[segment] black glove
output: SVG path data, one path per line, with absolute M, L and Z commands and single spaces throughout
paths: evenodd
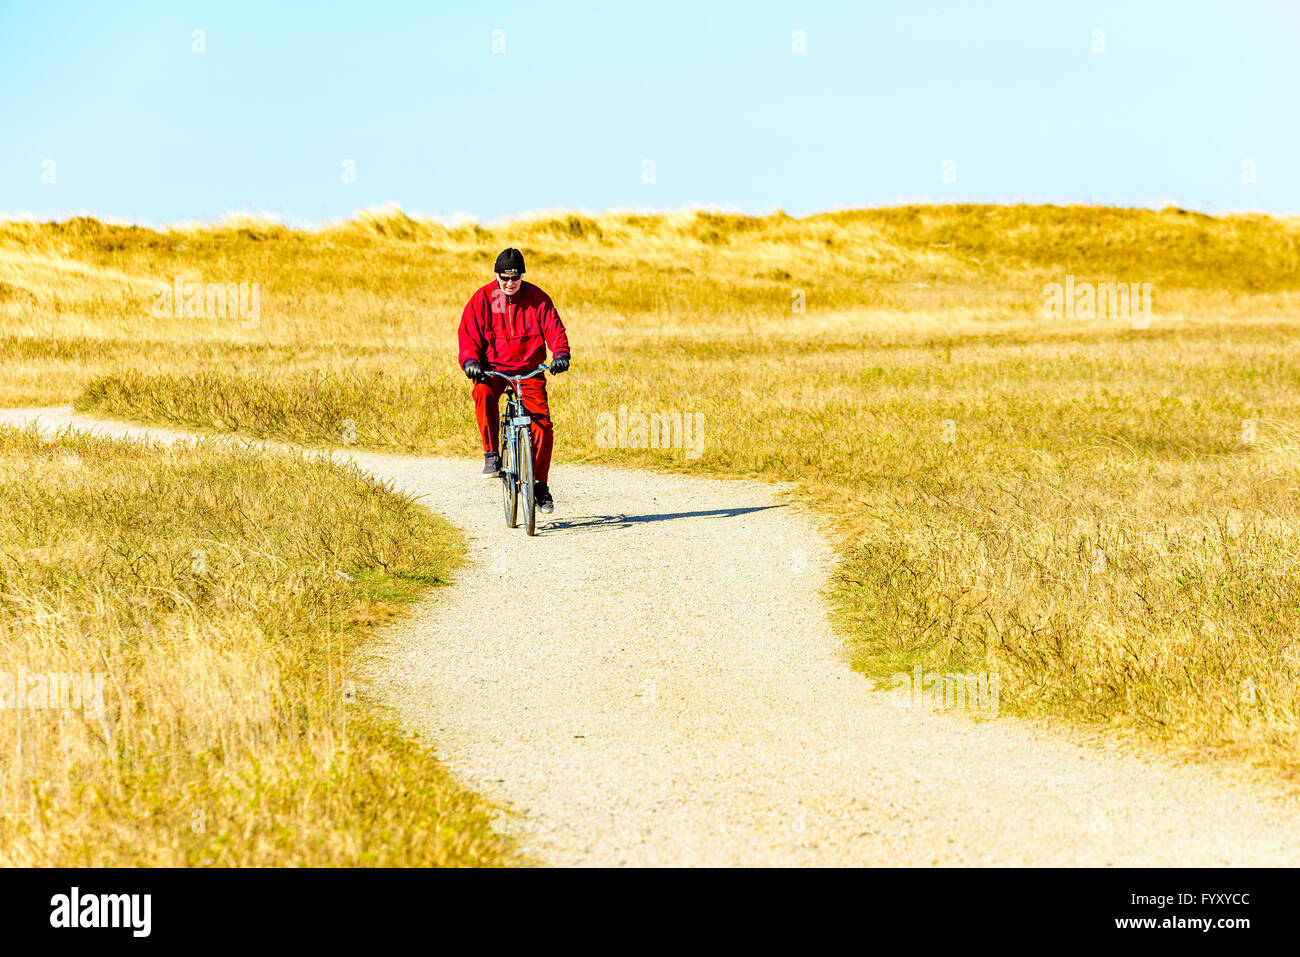
M 570 358 L 567 354 L 553 357 L 548 370 L 554 375 L 565 372 L 569 368 Z
M 463 364 L 463 370 L 468 378 L 474 381 L 481 381 L 483 377 L 483 369 L 479 360 L 470 359 Z

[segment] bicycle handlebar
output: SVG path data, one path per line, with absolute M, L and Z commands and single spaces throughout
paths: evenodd
M 507 379 L 512 382 L 533 377 L 544 371 L 549 371 L 549 367 L 546 363 L 542 363 L 537 369 L 525 374 L 511 375 L 492 370 L 483 370 L 483 376 L 492 375 Z

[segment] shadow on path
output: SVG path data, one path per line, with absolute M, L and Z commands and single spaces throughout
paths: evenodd
M 549 523 L 544 526 L 547 531 L 558 530 L 583 529 L 628 528 L 635 524 L 687 518 L 724 517 L 729 518 L 774 508 L 788 507 L 785 503 L 763 506 L 724 508 L 689 512 L 637 515 L 613 515 L 580 517 L 569 520 L 561 520 Z

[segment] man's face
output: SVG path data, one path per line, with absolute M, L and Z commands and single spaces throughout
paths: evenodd
M 521 287 L 521 277 L 516 271 L 509 271 L 497 274 L 499 287 L 505 295 L 511 296 L 517 293 Z

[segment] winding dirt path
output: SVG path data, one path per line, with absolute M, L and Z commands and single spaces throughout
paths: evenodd
M 502 823 L 538 861 L 560 865 L 1300 865 L 1300 807 L 1225 769 L 1181 765 L 1082 731 L 1001 717 L 992 721 L 897 707 L 847 667 L 818 593 L 834 555 L 802 507 L 780 502 L 778 486 L 560 464 L 552 477 L 557 511 L 540 519 L 536 538 L 503 527 L 497 484 L 476 479 L 477 460 L 337 452 L 465 529 L 475 560 L 455 585 L 382 634 L 378 652 L 361 690 L 391 705 L 471 787 L 510 808 Z M 0 411 L 0 422 L 172 439 L 185 433 L 98 420 L 53 408 Z

